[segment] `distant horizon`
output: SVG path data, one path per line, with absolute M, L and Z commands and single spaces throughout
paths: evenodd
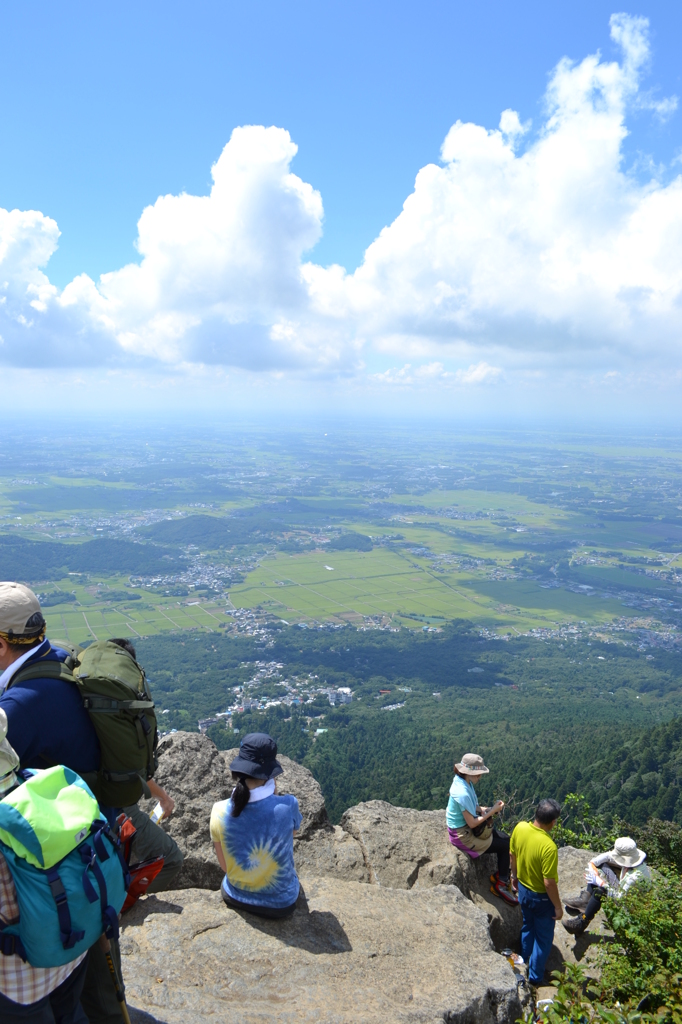
M 220 416 L 210 412 L 187 414 L 180 420 L 172 413 L 126 416 L 126 422 L 113 425 L 109 411 L 100 410 L 98 414 L 82 410 L 70 411 L 62 416 L 49 413 L 43 419 L 26 414 L 20 419 L 0 409 L 0 422 L 5 430 L 5 439 L 24 436 L 34 442 L 78 440 L 85 444 L 105 442 L 116 436 L 134 436 L 141 446 L 146 441 L 136 436 L 141 428 L 147 431 L 150 438 L 175 443 L 184 435 L 194 440 L 208 439 L 213 431 L 224 440 L 231 434 L 267 435 L 271 439 L 280 437 L 283 442 L 299 435 L 307 439 L 328 437 L 330 442 L 340 438 L 372 442 L 364 433 L 369 426 L 384 440 L 410 432 L 416 442 L 426 442 L 430 435 L 442 440 L 452 437 L 462 443 L 468 438 L 520 442 L 526 440 L 535 444 L 586 443 L 598 439 L 626 448 L 642 441 L 682 446 L 682 429 L 676 424 L 649 422 L 627 427 L 603 421 L 579 424 L 562 421 L 516 420 L 512 422 L 449 418 L 440 414 L 403 416 L 365 415 L 352 417 L 336 413 L 321 417 L 315 413 L 286 415 L 276 412 L 254 416 L 227 414 Z M 73 438 L 71 427 L 81 429 L 85 422 L 96 432 L 86 438 Z

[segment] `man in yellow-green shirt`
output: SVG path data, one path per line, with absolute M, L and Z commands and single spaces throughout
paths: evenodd
M 513 830 L 510 845 L 512 879 L 518 880 L 518 897 L 523 917 L 521 940 L 522 954 L 529 968 L 529 984 L 536 987 L 542 983 L 547 959 L 553 942 L 555 922 L 563 917 L 563 910 L 558 891 L 558 849 L 549 834 L 560 816 L 561 808 L 558 802 L 552 799 L 542 799 L 536 809 L 534 822 L 520 822 Z

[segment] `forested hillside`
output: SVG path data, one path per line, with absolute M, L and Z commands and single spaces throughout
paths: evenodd
M 660 649 L 648 654 L 631 646 L 580 639 L 544 641 L 525 637 L 505 642 L 485 640 L 465 623 L 456 623 L 436 633 L 278 628 L 268 646 L 252 637 L 152 637 L 138 644 L 169 727 L 195 728 L 198 719 L 225 709 L 235 698 L 232 688 L 251 679 L 257 662 L 281 664 L 278 677 L 254 683 L 252 693 L 265 700 L 282 696 L 281 678 L 300 680 L 313 702 L 294 709 L 284 705 L 234 716 L 233 728 L 213 725 L 208 733 L 223 749 L 235 745 L 234 729 L 271 731 L 282 751 L 308 765 L 321 783 L 334 820 L 353 802 L 375 798 L 421 808 L 445 806 L 454 760 L 469 749 L 484 754 L 492 770 L 479 787 L 483 800 L 502 795 L 518 807 L 545 796 L 581 791 L 593 807 L 641 824 L 651 815 L 682 821 L 680 740 L 682 721 L 674 721 L 682 685 L 680 655 Z M 314 691 L 324 685 L 351 687 L 354 702 L 332 709 L 325 695 Z

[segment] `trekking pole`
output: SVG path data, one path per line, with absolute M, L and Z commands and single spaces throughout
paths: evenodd
M 100 940 L 100 945 L 104 952 L 114 986 L 116 997 L 119 1003 L 122 1016 L 125 1024 L 131 1024 L 129 1013 L 125 1000 L 125 996 L 122 984 L 119 979 L 118 975 L 111 953 L 111 948 L 110 943 L 104 934 Z

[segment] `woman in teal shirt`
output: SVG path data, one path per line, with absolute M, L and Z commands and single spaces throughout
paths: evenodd
M 455 774 L 451 788 L 446 814 L 446 818 L 450 843 L 474 859 L 486 852 L 497 853 L 498 869 L 490 878 L 491 891 L 511 904 L 518 904 L 518 899 L 511 886 L 510 873 L 509 836 L 493 827 L 492 818 L 504 808 L 504 801 L 498 800 L 492 807 L 486 808 L 479 805 L 474 786 L 480 777 L 489 772 L 482 757 L 476 754 L 465 754 L 460 762 L 454 765 Z

